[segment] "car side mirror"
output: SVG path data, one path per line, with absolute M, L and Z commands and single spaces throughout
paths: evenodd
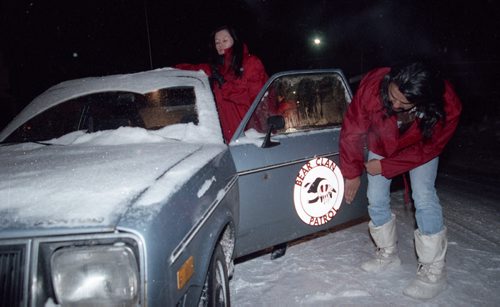
M 260 148 L 267 148 L 275 146 L 281 144 L 278 142 L 271 141 L 271 134 L 273 130 L 277 130 L 281 129 L 285 127 L 285 121 L 283 116 L 279 115 L 274 115 L 276 116 L 271 116 L 267 119 L 268 129 L 263 143 Z

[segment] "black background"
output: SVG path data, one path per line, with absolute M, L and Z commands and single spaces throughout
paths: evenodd
M 482 0 L 469 2 L 425 0 L 415 1 L 376 1 L 342 0 L 338 1 L 230 0 L 199 1 L 189 0 L 170 1 L 150 0 L 92 0 L 84 1 L 40 0 L 26 1 L 4 0 L 1 5 L 0 62 L 0 88 L 1 128 L 28 102 L 47 88 L 61 81 L 83 77 L 133 72 L 174 65 L 181 62 L 196 63 L 206 61 L 208 38 L 214 28 L 223 24 L 231 24 L 239 29 L 251 52 L 261 58 L 269 75 L 279 71 L 306 68 L 342 68 L 348 77 L 355 77 L 376 66 L 385 66 L 417 57 L 429 57 L 441 63 L 464 101 L 463 122 L 480 122 L 488 118 L 498 119 L 499 109 L 498 105 L 500 56 L 498 50 L 500 43 L 500 6 L 493 1 Z M 323 41 L 319 47 L 312 44 L 313 37 L 320 37 Z

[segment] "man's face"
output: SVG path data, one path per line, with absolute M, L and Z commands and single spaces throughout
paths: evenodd
M 395 83 L 390 83 L 388 87 L 388 97 L 390 101 L 392 104 L 392 108 L 394 112 L 398 113 L 408 111 L 412 109 L 415 105 L 408 101 L 406 97 L 402 94 L 398 87 Z
M 223 55 L 226 49 L 227 49 L 233 46 L 234 42 L 233 38 L 231 36 L 227 30 L 222 30 L 215 33 L 215 47 L 219 55 Z

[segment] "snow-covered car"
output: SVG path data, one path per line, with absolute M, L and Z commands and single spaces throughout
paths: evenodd
M 224 143 L 214 100 L 207 76 L 203 73 L 164 68 L 145 72 L 66 81 L 51 88 L 33 100 L 0 134 L 0 306 L 204 306 L 230 304 L 228 281 L 234 269 L 234 259 L 273 247 L 366 216 L 366 204 L 361 195 L 351 206 L 343 202 L 343 176 L 338 164 L 338 143 L 343 113 L 352 96 L 345 78 L 340 70 L 290 71 L 272 76 L 255 100 L 229 144 Z

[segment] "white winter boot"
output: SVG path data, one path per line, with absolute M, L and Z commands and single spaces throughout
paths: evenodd
M 377 247 L 375 258 L 362 264 L 361 267 L 364 271 L 371 272 L 379 272 L 391 268 L 399 266 L 401 262 L 397 250 L 397 240 L 396 229 L 395 216 L 393 213 L 390 221 L 380 226 L 376 226 L 370 221 L 368 225 L 370 233 Z
M 446 279 L 445 260 L 445 256 L 447 249 L 446 226 L 443 230 L 436 234 L 430 235 L 422 235 L 418 229 L 415 232 L 415 245 L 419 262 L 416 279 L 403 291 L 404 294 L 413 298 L 420 299 L 430 299 L 436 296 L 441 292 L 446 289 L 447 285 Z

